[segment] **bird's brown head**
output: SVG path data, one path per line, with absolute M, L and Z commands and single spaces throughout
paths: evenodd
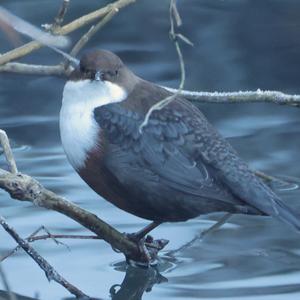
M 81 80 L 100 81 L 107 81 L 118 85 L 124 87 L 128 92 L 132 87 L 136 80 L 136 76 L 127 68 L 119 57 L 115 54 L 109 51 L 105 50 L 93 50 L 87 52 L 81 57 L 79 66 L 72 72 L 70 76 L 70 80 L 77 81 Z

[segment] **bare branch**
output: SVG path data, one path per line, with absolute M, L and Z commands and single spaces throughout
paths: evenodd
M 89 299 L 91 298 L 76 287 L 70 283 L 57 272 L 41 255 L 39 255 L 37 251 L 29 245 L 29 243 L 22 239 L 12 227 L 8 225 L 5 219 L 0 215 L 0 223 L 2 226 L 10 235 L 22 248 L 40 267 L 44 271 L 46 276 L 49 281 L 53 280 L 63 286 L 72 294 L 78 298 L 85 299 Z
M 272 103 L 282 105 L 287 105 L 296 107 L 300 107 L 300 95 L 294 94 L 295 95 L 287 94 L 283 93 L 279 91 L 263 91 L 259 89 L 255 91 L 224 92 L 210 92 L 192 91 L 182 90 L 181 93 L 182 96 L 192 101 L 198 102 L 219 103 L 217 104 L 232 103 L 250 103 L 261 102 Z M 175 93 L 179 90 L 167 87 L 163 87 L 171 92 Z
M 35 75 L 54 76 L 63 77 L 61 76 L 66 76 L 66 71 L 62 65 L 49 66 L 45 65 L 26 64 L 11 62 L 13 63 L 8 63 L 4 65 L 0 66 L 0 72 L 14 73 L 18 74 Z
M 169 13 L 170 23 L 170 30 L 169 35 L 175 46 L 177 53 L 180 65 L 180 73 L 181 77 L 179 87 L 174 94 L 158 102 L 151 107 L 146 114 L 144 119 L 142 123 L 139 127 L 140 134 L 142 130 L 148 123 L 149 119 L 154 111 L 163 109 L 167 105 L 175 99 L 181 92 L 184 86 L 185 82 L 185 66 L 183 57 L 180 46 L 178 40 L 178 36 L 184 37 L 183 36 L 175 32 L 175 27 L 174 23 L 176 22 L 176 26 L 178 27 L 182 25 L 182 21 L 178 12 L 176 4 L 176 0 L 171 0 L 170 3 Z M 185 37 L 181 40 L 190 45 L 194 45 Z
M 19 245 L 17 246 L 6 254 L 5 254 L 1 257 L 0 258 L 0 263 L 6 259 L 7 258 L 15 254 L 21 247 Z M 41 226 L 36 230 L 27 238 L 26 239 L 27 241 L 31 238 L 37 235 L 40 231 L 44 229 L 44 226 Z
M 62 36 L 54 36 L 52 33 L 43 31 L 39 28 L 17 16 L 13 14 L 7 10 L 0 6 L 0 20 L 13 28 L 18 32 L 35 40 L 41 43 L 50 47 L 64 47 L 68 46 L 70 41 L 68 37 Z
M 149 259 L 155 258 L 159 250 L 163 249 L 166 243 L 162 243 L 164 240 L 156 240 L 146 243 L 145 245 L 150 251 L 151 258 L 145 255 L 149 253 L 141 250 L 138 245 L 130 240 L 127 236 L 121 233 L 108 224 L 103 221 L 93 214 L 68 201 L 52 192 L 46 189 L 38 182 L 29 176 L 19 173 L 10 173 L 0 168 L 0 187 L 9 193 L 11 197 L 23 201 L 28 201 L 38 206 L 57 211 L 73 219 L 96 234 L 100 238 L 110 244 L 112 248 L 117 250 L 125 255 L 126 259 L 145 264 L 149 264 Z M 46 231 L 50 237 L 52 235 L 47 231 Z M 6 145 L 10 148 L 9 144 Z
M 119 8 L 116 6 L 112 4 L 111 7 L 111 11 L 102 19 L 95 25 L 90 28 L 87 33 L 83 35 L 73 48 L 70 54 L 73 56 L 76 56 L 79 52 L 96 33 L 98 31 L 104 26 L 112 19 L 115 14 L 119 12 Z
M 243 104 L 250 103 L 268 103 L 280 105 L 286 105 L 294 107 L 300 107 L 300 95 L 295 94 L 293 95 L 277 91 L 264 91 L 260 90 L 254 91 L 225 92 L 203 92 L 183 90 L 179 93 L 187 99 L 196 103 L 234 104 L 239 103 Z M 51 66 L 17 63 L 7 63 L 7 64 L 0 66 L 0 72 L 4 72 L 20 74 L 63 77 L 67 76 L 67 72 L 62 65 Z M 176 93 L 178 89 L 163 87 L 172 92 Z
M 25 240 L 30 243 L 37 241 L 51 239 L 57 244 L 61 244 L 65 246 L 67 246 L 66 245 L 58 241 L 58 239 L 81 239 L 98 240 L 102 239 L 99 236 L 95 235 L 75 235 L 57 234 L 53 234 L 48 231 L 43 225 L 36 230 L 27 238 Z M 8 252 L 0 258 L 0 263 L 9 257 L 13 255 L 19 251 L 17 250 L 21 249 L 21 247 L 20 244 L 13 249 Z M 46 234 L 42 235 L 36 235 L 42 230 L 46 232 Z
M 134 257 L 138 260 L 140 254 L 137 245 L 132 242 L 119 232 L 93 214 L 68 201 L 61 197 L 46 189 L 34 179 L 27 175 L 21 174 L 12 174 L 0 169 L 0 187 L 10 193 L 11 197 L 19 200 L 32 202 L 34 204 L 38 206 L 57 211 L 71 218 L 90 230 L 107 242 L 114 248 L 125 254 L 127 256 Z
M 220 220 L 214 223 L 213 225 L 197 234 L 196 235 L 192 240 L 183 245 L 178 248 L 167 252 L 168 257 L 169 256 L 173 256 L 177 253 L 189 248 L 198 241 L 202 241 L 207 235 L 218 230 L 220 228 L 231 218 L 232 214 L 230 213 L 225 213 Z
M 84 26 L 89 24 L 95 20 L 100 18 L 111 12 L 112 6 L 116 9 L 120 10 L 130 4 L 134 3 L 137 0 L 119 0 L 111 4 L 109 4 L 106 6 L 93 12 L 79 18 L 62 27 L 58 27 L 52 32 L 57 35 L 65 35 L 70 33 Z M 36 41 L 32 41 L 22 46 L 7 52 L 0 57 L 0 65 L 2 65 L 13 60 L 23 57 L 44 46 L 40 43 Z
M 10 146 L 9 140 L 5 131 L 0 129 L 0 143 L 3 149 L 3 151 L 11 173 L 15 174 L 18 172 L 15 160 Z

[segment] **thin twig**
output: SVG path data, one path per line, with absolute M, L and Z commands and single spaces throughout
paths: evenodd
M 175 46 L 177 53 L 180 65 L 180 71 L 181 77 L 179 87 L 174 94 L 158 102 L 151 107 L 146 114 L 144 119 L 142 123 L 139 127 L 140 134 L 142 130 L 147 125 L 152 113 L 157 110 L 161 110 L 162 109 L 176 98 L 181 92 L 184 86 L 185 82 L 185 66 L 183 57 L 179 43 L 177 38 L 181 38 L 185 42 L 191 45 L 193 44 L 186 38 L 182 35 L 175 32 L 175 21 L 177 27 L 181 26 L 182 22 L 176 6 L 176 0 L 171 0 L 170 3 L 169 13 L 170 23 L 170 30 L 169 35 Z
M 76 57 L 77 55 L 80 51 L 96 33 L 98 31 L 108 23 L 119 10 L 119 9 L 115 7 L 112 5 L 111 11 L 102 19 L 95 25 L 91 26 L 91 27 L 78 41 L 72 49 L 70 53 L 71 57 Z M 68 70 L 70 63 L 67 59 L 64 65 L 65 70 Z
M 63 0 L 62 4 L 59 10 L 57 15 L 54 20 L 53 28 L 55 28 L 60 27 L 63 22 L 65 16 L 67 12 L 70 2 L 70 0 Z
M 108 5 L 93 12 L 83 16 L 65 25 L 54 30 L 53 33 L 57 35 L 66 35 L 82 27 L 87 25 L 96 20 L 104 16 L 111 11 L 111 7 L 113 4 L 115 8 L 119 10 L 135 2 L 137 0 L 118 0 L 113 3 Z M 23 57 L 44 46 L 40 43 L 36 41 L 33 41 L 7 52 L 0 56 L 0 65 L 2 65 L 13 60 Z
M 221 227 L 231 218 L 232 214 L 230 213 L 225 213 L 222 218 L 212 226 L 205 230 L 200 233 L 199 239 L 204 239 L 204 237 L 219 229 Z
M 51 66 L 43 65 L 27 64 L 12 62 L 13 63 L 8 63 L 4 65 L 0 66 L 0 72 L 14 73 L 18 74 L 35 75 L 55 76 L 62 77 L 66 76 L 66 72 L 63 66 L 64 65 L 59 65 Z
M 259 89 L 255 91 L 224 92 L 208 92 L 194 91 L 182 90 L 181 93 L 182 96 L 192 101 L 199 102 L 204 102 L 221 104 L 228 103 L 247 103 L 264 102 L 277 104 L 282 105 L 288 105 L 296 107 L 300 107 L 300 95 L 294 94 L 286 94 L 279 91 L 272 91 L 266 90 L 264 91 Z M 179 90 L 167 87 L 163 87 L 171 92 L 175 93 Z
M 207 235 L 212 233 L 213 232 L 214 232 L 224 225 L 230 218 L 232 215 L 231 213 L 227 213 L 223 215 L 222 218 L 207 229 L 203 231 L 198 234 L 191 240 L 185 244 L 174 250 L 169 251 L 166 255 L 168 256 L 172 256 L 179 252 L 189 248 L 193 245 L 198 241 L 202 241 Z
M 78 298 L 85 299 L 89 299 L 91 298 L 76 287 L 70 283 L 57 272 L 36 250 L 30 246 L 28 242 L 21 238 L 13 228 L 9 226 L 5 219 L 0 215 L 0 223 L 7 232 L 22 248 L 40 267 L 44 271 L 46 276 L 49 281 L 53 280 L 55 281 L 64 287 L 72 294 Z
M 57 234 L 53 234 L 48 231 L 44 226 L 41 226 L 28 237 L 25 240 L 30 243 L 37 241 L 51 239 L 57 244 L 61 244 L 63 243 L 57 241 L 57 239 L 79 239 L 98 240 L 102 239 L 99 236 L 95 235 L 73 235 Z M 21 247 L 18 245 L 0 258 L 0 263 L 9 257 L 17 253 L 18 251 Z M 42 230 L 46 231 L 46 234 L 42 235 L 36 235 Z M 63 245 L 67 246 L 64 244 L 63 244 Z
M 75 235 L 57 234 L 45 234 L 47 235 L 42 235 L 33 237 L 28 239 L 29 242 L 32 242 L 40 240 L 53 239 L 75 239 L 94 240 L 101 240 L 103 239 L 96 235 Z
M 286 181 L 272 176 L 264 173 L 260 171 L 254 171 L 255 175 L 259 177 L 265 181 L 268 182 L 277 182 L 281 184 L 287 184 L 288 182 Z
M 117 6 L 113 5 L 111 7 L 111 11 L 107 13 L 108 14 L 95 25 L 90 28 L 87 33 L 83 35 L 75 45 L 70 53 L 71 55 L 75 57 L 79 52 L 95 34 L 113 18 L 113 16 L 119 12 L 119 8 Z
M 5 254 L 1 257 L 0 258 L 0 263 L 9 257 L 13 255 L 20 249 L 21 249 L 20 245 L 19 245 L 14 248 L 15 249 L 10 250 L 7 254 Z M 31 238 L 35 236 L 37 234 L 42 230 L 44 229 L 44 226 L 41 226 L 32 233 L 30 235 L 28 238 L 26 238 L 27 241 Z
M 15 174 L 18 172 L 15 160 L 10 146 L 9 140 L 5 131 L 0 129 L 0 143 L 3 149 L 4 154 L 6 158 L 7 164 L 8 162 L 9 169 L 11 173 Z

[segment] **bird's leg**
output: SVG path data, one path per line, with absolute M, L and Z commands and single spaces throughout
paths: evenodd
M 135 242 L 138 246 L 141 254 L 148 265 L 156 262 L 157 255 L 159 251 L 163 249 L 168 243 L 170 241 L 163 239 L 154 240 L 152 236 L 148 235 L 147 234 L 161 224 L 161 222 L 158 222 L 154 221 L 142 229 L 135 233 L 127 234 L 126 236 L 131 240 Z
M 161 222 L 153 221 L 153 222 L 149 224 L 140 230 L 135 233 L 133 233 L 126 235 L 132 240 L 138 242 L 144 238 L 145 238 L 148 233 L 157 227 L 161 224 Z

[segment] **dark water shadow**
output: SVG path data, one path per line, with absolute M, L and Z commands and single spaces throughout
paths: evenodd
M 10 293 L 6 291 L 0 290 L 0 300 L 12 300 Z M 20 295 L 15 293 L 12 294 L 15 296 L 15 300 L 38 300 L 37 298 L 33 298 L 25 296 Z
M 149 267 L 151 268 L 143 268 L 131 266 L 127 266 L 125 276 L 122 283 L 118 284 L 115 284 L 110 288 L 109 293 L 112 300 L 125 300 L 123 299 L 132 300 L 139 300 L 143 298 L 144 293 L 148 293 L 151 292 L 153 288 L 156 284 L 160 284 L 168 281 L 168 279 L 162 275 L 157 268 Z

